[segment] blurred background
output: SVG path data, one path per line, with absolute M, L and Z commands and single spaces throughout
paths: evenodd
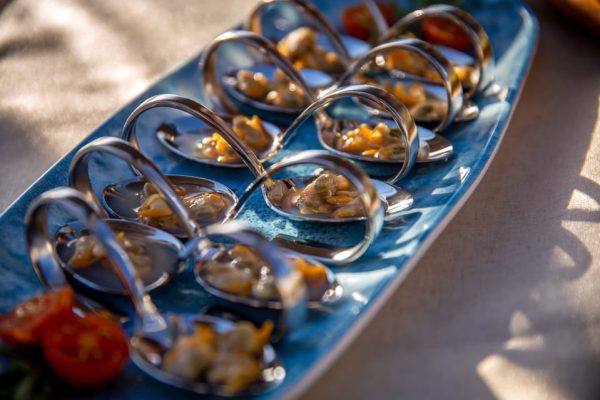
M 600 397 L 600 300 L 596 294 L 600 276 L 600 136 L 600 38 L 542 0 L 527 1 L 540 19 L 541 37 L 537 57 L 504 142 L 484 181 L 409 277 L 365 331 L 305 396 L 312 399 L 411 398 L 464 398 L 559 399 Z M 210 39 L 242 19 L 256 2 L 245 0 L 132 0 L 125 2 L 118 0 L 0 0 L 0 210 L 4 209 L 41 174 L 110 115 L 172 67 L 198 52 Z

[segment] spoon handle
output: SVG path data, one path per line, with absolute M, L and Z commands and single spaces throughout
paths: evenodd
M 62 187 L 51 190 L 43 194 L 30 205 L 26 217 L 26 242 L 31 260 L 36 272 L 48 270 L 62 271 L 63 265 L 55 251 L 49 229 L 48 211 L 51 206 L 58 206 L 84 224 L 89 231 L 98 239 L 104 248 L 118 278 L 123 287 L 126 288 L 140 321 L 154 324 L 164 322 L 149 297 L 145 293 L 143 282 L 139 279 L 126 253 L 120 245 L 114 233 L 105 221 L 97 206 L 86 199 L 85 195 L 71 188 Z M 50 284 L 57 283 L 54 277 Z
M 181 96 L 170 94 L 163 94 L 148 98 L 133 111 L 128 118 L 124 126 L 122 133 L 122 138 L 132 144 L 136 149 L 140 150 L 140 146 L 137 136 L 136 127 L 136 123 L 140 116 L 147 111 L 156 108 L 170 108 L 182 111 L 200 120 L 217 131 L 233 149 L 254 176 L 259 176 L 264 170 L 264 169 L 258 157 L 233 131 L 230 125 L 214 112 L 208 108 L 194 100 Z
M 155 186 L 168 204 L 177 218 L 180 225 L 186 232 L 189 237 L 201 236 L 201 229 L 198 225 L 190 216 L 188 210 L 174 190 L 169 180 L 153 162 L 128 142 L 118 138 L 110 137 L 103 137 L 93 141 L 79 150 L 72 159 L 69 171 L 69 181 L 71 186 L 80 191 L 92 202 L 96 205 L 98 210 L 103 210 L 99 199 L 93 189 L 89 174 L 89 163 L 92 155 L 96 153 L 107 153 L 115 156 L 123 160 L 140 172 L 150 182 Z M 108 215 L 104 210 L 101 214 L 105 219 Z
M 382 38 L 381 42 L 387 42 L 401 36 L 412 26 L 416 23 L 420 22 L 427 18 L 432 17 L 440 18 L 449 21 L 461 29 L 469 38 L 475 54 L 477 74 L 476 72 L 477 80 L 473 86 L 464 92 L 464 99 L 470 99 L 485 84 L 487 85 L 492 77 L 494 64 L 493 59 L 493 53 L 490 40 L 485 31 L 477 21 L 468 13 L 456 7 L 447 5 L 435 5 L 414 11 L 406 15 L 395 23 Z
M 338 32 L 329 20 L 316 7 L 305 0 L 264 0 L 258 4 L 250 14 L 244 25 L 244 29 L 262 35 L 264 34 L 262 24 L 263 14 L 271 5 L 279 3 L 294 5 L 297 10 L 308 18 L 327 38 L 340 58 L 340 61 L 347 67 L 351 62 L 351 57 Z
M 220 106 L 230 113 L 238 113 L 239 111 L 235 105 L 229 100 L 223 89 L 222 85 L 221 78 L 217 64 L 218 54 L 217 50 L 223 45 L 227 43 L 241 43 L 256 49 L 262 54 L 271 58 L 272 62 L 279 68 L 296 84 L 300 87 L 309 101 L 313 101 L 315 96 L 312 89 L 288 59 L 281 54 L 273 42 L 253 32 L 238 30 L 223 33 L 213 40 L 205 50 L 199 63 L 199 67 L 203 82 L 205 96 L 210 103 L 216 107 Z
M 366 212 L 365 231 L 363 238 L 357 244 L 347 247 L 338 247 L 316 243 L 307 243 L 293 238 L 289 239 L 282 237 L 277 238 L 277 243 L 298 253 L 303 254 L 328 262 L 339 264 L 350 262 L 359 258 L 368 248 L 378 235 L 383 225 L 384 211 L 377 192 L 370 179 L 364 171 L 350 161 L 323 151 L 303 151 L 296 155 L 290 156 L 270 166 L 265 173 L 252 182 L 241 196 L 235 208 L 228 218 L 234 218 L 244 207 L 247 201 L 258 187 L 266 180 L 275 174 L 290 167 L 298 165 L 315 165 L 342 175 L 349 180 L 359 194 L 359 198 Z
M 338 87 L 347 83 L 360 72 L 364 66 L 374 62 L 377 57 L 388 53 L 395 50 L 401 50 L 411 52 L 424 59 L 436 70 L 442 80 L 442 84 L 446 93 L 447 100 L 446 105 L 447 109 L 443 119 L 439 123 L 437 127 L 433 129 L 436 132 L 443 130 L 453 122 L 461 109 L 463 105 L 463 90 L 459 79 L 454 68 L 448 60 L 432 45 L 422 40 L 413 38 L 397 39 L 381 44 L 375 47 L 354 62 L 337 82 Z
M 377 105 L 386 109 L 396 123 L 403 137 L 405 148 L 404 159 L 398 172 L 391 177 L 387 179 L 387 182 L 392 183 L 406 176 L 410 171 L 416 162 L 419 150 L 419 140 L 415 123 L 407 108 L 394 96 L 382 88 L 370 85 L 349 85 L 342 87 L 333 89 L 325 92 L 298 117 L 286 131 L 286 134 L 289 138 L 312 114 L 325 108 L 336 100 L 344 98 L 358 98 Z M 335 121 L 327 116 L 325 120 L 317 120 L 317 127 L 319 136 L 323 135 L 327 129 L 331 130 L 335 129 Z M 337 134 L 337 132 L 328 132 L 332 134 Z M 322 115 L 328 115 L 323 112 Z

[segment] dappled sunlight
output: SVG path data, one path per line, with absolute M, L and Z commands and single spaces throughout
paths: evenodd
M 594 359 L 600 344 L 600 314 L 596 304 L 587 300 L 597 296 L 597 282 L 600 276 L 600 185 L 597 181 L 600 174 L 600 168 L 597 161 L 600 156 L 600 106 L 598 106 L 595 123 L 587 135 L 590 144 L 584 153 L 579 176 L 571 181 L 572 187 L 564 187 L 564 193 L 547 192 L 547 196 L 567 195 L 564 210 L 556 210 L 557 220 L 548 222 L 554 232 L 551 237 L 555 244 L 547 246 L 546 257 L 538 250 L 540 271 L 525 297 L 515 292 L 507 292 L 507 296 L 520 296 L 519 307 L 513 311 L 507 322 L 507 338 L 499 349 L 481 358 L 476 367 L 477 373 L 493 395 L 500 399 L 537 399 L 548 398 L 549 393 L 556 399 L 573 398 L 575 389 L 565 379 L 573 374 L 558 365 L 578 359 L 585 361 L 580 366 L 588 372 L 587 377 L 600 367 Z M 523 245 L 537 247 L 540 238 L 531 238 L 531 242 Z M 583 392 L 593 393 L 594 388 L 587 387 Z M 530 268 L 535 266 L 524 264 L 521 268 Z

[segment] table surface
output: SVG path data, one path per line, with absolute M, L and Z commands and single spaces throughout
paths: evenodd
M 563 20 L 541 0 L 530 0 L 530 4 L 540 20 L 540 46 L 523 94 L 498 155 L 475 193 L 380 312 L 347 351 L 313 387 L 307 389 L 306 399 L 412 398 L 482 398 L 539 399 L 599 398 L 600 394 L 600 299 L 596 286 L 600 276 L 600 39 Z M 184 0 L 83 1 L 79 0 L 0 0 L 0 167 L 0 210 L 5 208 L 41 174 L 105 119 L 176 63 L 196 53 L 210 39 L 245 16 L 255 2 L 246 0 L 207 0 L 191 3 Z

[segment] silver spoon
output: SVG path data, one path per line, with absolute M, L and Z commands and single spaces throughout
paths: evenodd
M 193 333 L 195 324 L 209 324 L 216 332 L 225 332 L 233 328 L 231 321 L 199 314 L 161 314 L 145 291 L 143 283 L 139 278 L 126 253 L 120 246 L 112 230 L 82 194 L 67 188 L 58 188 L 43 194 L 32 206 L 30 213 L 36 216 L 36 220 L 43 221 L 50 205 L 55 204 L 61 205 L 73 213 L 100 242 L 105 249 L 118 279 L 125 288 L 134 308 L 136 315 L 134 333 L 130 341 L 133 360 L 139 368 L 161 382 L 198 393 L 225 396 L 259 394 L 280 384 L 285 375 L 285 370 L 278 360 L 274 349 L 269 345 L 264 346 L 261 358 L 261 380 L 249 386 L 241 392 L 233 392 L 223 386 L 177 376 L 165 370 L 163 364 L 165 353 L 184 335 Z M 285 264 L 285 258 L 279 257 L 275 245 L 267 243 L 256 233 L 235 224 L 223 227 L 219 233 L 227 235 L 251 246 L 260 245 L 260 255 L 274 265 L 278 272 L 289 271 L 289 266 Z M 43 233 L 43 226 L 41 230 L 32 230 L 31 240 L 34 252 L 39 250 L 42 254 L 39 259 L 42 263 L 54 262 L 54 255 L 43 250 L 51 247 L 51 239 Z M 304 313 L 302 297 L 283 289 L 282 294 L 286 308 L 283 312 L 288 318 L 295 318 Z M 290 277 L 281 275 L 279 282 L 283 284 Z
M 152 183 L 168 204 L 176 217 L 180 228 L 190 240 L 178 254 L 180 260 L 184 260 L 192 256 L 198 274 L 205 264 L 219 257 L 231 247 L 208 241 L 208 232 L 215 231 L 215 227 L 202 229 L 199 224 L 190 218 L 188 210 L 174 190 L 167 177 L 162 174 L 153 162 L 127 142 L 120 139 L 109 137 L 103 137 L 92 142 L 77 153 L 76 160 L 72 163 L 71 174 L 75 188 L 79 190 L 101 210 L 101 204 L 92 187 L 87 173 L 90 156 L 97 152 L 106 152 L 117 156 L 134 166 L 136 170 L 142 172 L 144 181 Z M 310 262 L 327 270 L 328 287 L 320 298 L 313 298 L 309 306 L 315 307 L 335 302 L 341 297 L 342 289 L 332 272 L 316 262 Z M 276 299 L 272 301 L 255 300 L 245 298 L 240 303 L 258 307 L 281 309 L 281 301 Z M 204 275 L 198 279 L 209 292 L 229 301 L 236 300 L 236 297 L 218 289 L 207 282 Z M 118 209 L 122 210 L 134 207 L 138 200 L 131 201 L 132 196 L 125 196 L 119 199 L 124 203 L 119 205 Z M 273 304 L 280 304 L 276 308 Z
M 305 165 L 315 165 L 340 174 L 345 177 L 359 194 L 359 197 L 366 215 L 347 218 L 340 222 L 365 220 L 365 232 L 362 239 L 357 243 L 348 247 L 331 245 L 307 241 L 285 235 L 280 235 L 275 238 L 278 244 L 295 252 L 334 264 L 346 264 L 360 258 L 367 250 L 378 235 L 383 225 L 384 213 L 375 186 L 365 173 L 360 170 L 356 165 L 347 160 L 322 151 L 306 151 L 295 155 L 287 157 L 272 165 L 254 180 L 240 197 L 240 201 L 227 219 L 232 219 L 240 213 L 253 193 L 257 188 L 262 187 L 263 195 L 269 204 L 280 213 L 285 213 L 286 217 L 293 215 L 292 219 L 309 220 L 315 222 L 338 222 L 328 216 L 316 215 L 302 215 L 294 205 L 289 202 L 283 201 L 287 194 L 280 200 L 271 200 L 269 193 L 272 187 L 262 184 L 268 181 L 276 174 L 292 166 Z M 297 192 L 302 190 L 316 178 L 313 174 L 308 176 L 297 176 L 279 181 L 284 184 L 287 191 Z

